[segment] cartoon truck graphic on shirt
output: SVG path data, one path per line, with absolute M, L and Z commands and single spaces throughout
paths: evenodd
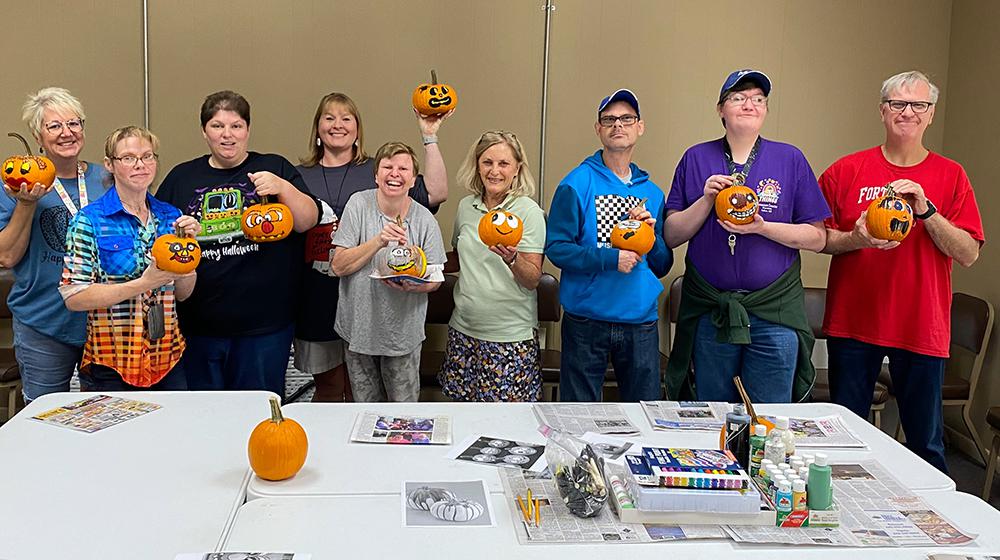
M 241 219 L 243 203 L 243 192 L 236 188 L 221 188 L 207 192 L 203 197 L 200 222 L 202 229 L 198 239 L 216 239 L 222 242 L 229 242 L 235 234 L 242 235 L 241 224 Z

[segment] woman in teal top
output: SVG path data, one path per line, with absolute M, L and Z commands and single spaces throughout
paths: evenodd
M 463 401 L 536 401 L 541 396 L 541 380 L 537 326 L 537 302 L 535 289 L 540 279 L 545 239 L 544 213 L 531 197 L 535 189 L 535 182 L 528 168 L 524 147 L 512 132 L 492 131 L 483 134 L 472 147 L 457 174 L 457 181 L 472 193 L 459 202 L 454 228 L 448 272 L 460 271 L 454 293 L 455 309 L 449 325 L 446 359 L 438 378 L 446 396 Z M 489 247 L 479 238 L 479 221 L 491 210 L 502 210 L 517 217 L 504 224 L 516 227 L 518 220 L 523 222 L 523 235 L 516 247 L 497 244 Z

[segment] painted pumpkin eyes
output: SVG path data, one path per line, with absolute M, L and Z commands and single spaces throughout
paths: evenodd
M 169 251 L 175 253 L 177 253 L 184 249 L 183 248 L 182 244 L 178 242 L 174 242 L 176 243 L 171 243 L 169 246 Z
M 492 220 L 491 220 L 494 225 L 497 226 L 503 225 L 505 218 L 503 214 L 498 212 L 498 213 L 493 214 Z
M 8 174 L 12 174 L 14 170 L 14 166 L 12 162 L 8 162 L 8 165 L 4 167 L 4 172 Z
M 515 228 L 517 227 L 519 222 L 516 216 L 511 215 L 507 215 L 507 223 L 508 227 Z
M 247 227 L 254 227 L 259 225 L 263 222 L 277 222 L 283 220 L 283 214 L 280 210 L 274 209 L 270 209 L 264 214 L 253 212 L 255 213 L 248 213 L 245 219 Z
M 30 161 L 23 161 L 20 168 L 20 173 L 25 174 L 29 173 L 31 169 L 31 165 Z
M 895 210 L 899 211 L 903 211 L 903 206 L 902 201 L 896 200 L 893 205 Z

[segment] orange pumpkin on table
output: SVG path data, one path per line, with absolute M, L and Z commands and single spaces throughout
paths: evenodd
M 614 227 L 611 233 L 611 245 L 615 248 L 635 252 L 641 256 L 646 254 L 651 250 L 655 243 L 655 233 L 652 227 L 644 221 L 631 219 L 619 221 Z
M 420 84 L 414 91 L 412 97 L 412 104 L 415 109 L 424 116 L 428 116 L 446 113 L 457 106 L 457 93 L 451 85 L 438 83 L 436 71 L 431 69 L 431 83 Z
M 295 475 L 305 463 L 308 449 L 308 442 L 306 434 L 300 424 L 291 419 L 283 417 L 278 399 L 272 396 L 270 400 L 271 418 L 263 421 L 257 425 L 251 434 L 248 444 L 248 455 L 251 468 L 262 479 L 274 481 L 284 480 Z
M 291 211 L 286 205 L 276 202 L 270 202 L 269 197 L 264 195 L 260 203 L 247 207 L 244 211 L 242 217 L 242 229 L 246 238 L 256 242 L 273 242 L 281 240 L 288 236 L 293 231 L 294 221 Z
M 510 247 L 516 247 L 522 238 L 523 234 L 523 221 L 515 214 L 500 209 L 496 209 L 486 213 L 481 219 L 478 225 L 478 233 L 481 240 L 488 247 L 499 245 Z
M 759 209 L 757 192 L 742 184 L 734 184 L 720 191 L 715 199 L 715 211 L 719 219 L 738 225 L 750 224 L 753 220 Z
M 47 187 L 51 186 L 55 180 L 56 172 L 53 162 L 44 156 L 33 156 L 26 140 L 20 135 L 16 133 L 8 133 L 8 136 L 19 139 L 24 146 L 26 155 L 13 156 L 5 160 L 0 168 L 0 178 L 13 192 L 19 192 L 23 183 L 29 186 L 40 183 Z
M 866 226 L 870 234 L 877 239 L 889 241 L 901 241 L 906 238 L 912 229 L 913 221 L 913 214 L 911 206 L 906 201 L 895 193 L 891 185 L 887 185 L 885 194 L 871 203 L 867 209 Z
M 187 236 L 178 229 L 172 234 L 165 234 L 158 237 L 154 242 L 151 252 L 157 267 L 162 270 L 179 274 L 185 274 L 194 270 L 200 262 L 201 254 L 201 248 L 196 239 Z

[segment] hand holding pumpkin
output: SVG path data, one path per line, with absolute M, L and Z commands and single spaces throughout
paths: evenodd
M 714 201 L 719 193 L 724 189 L 736 183 L 731 175 L 711 175 L 706 181 L 703 191 L 704 197 L 710 201 Z
M 175 221 L 173 225 L 176 230 L 188 237 L 196 237 L 201 231 L 201 225 L 194 216 L 182 215 Z
M 425 115 L 414 108 L 413 110 L 417 120 L 422 136 L 436 136 L 437 133 L 443 121 L 450 117 L 455 112 L 455 108 L 444 113 Z
M 636 264 L 641 260 L 641 256 L 634 252 L 627 250 L 619 249 L 618 266 L 618 271 L 626 274 L 630 273 Z
M 855 244 L 859 249 L 868 248 L 876 248 L 885 250 L 892 249 L 900 245 L 899 241 L 895 241 L 883 240 L 873 237 L 867 228 L 867 219 L 868 211 L 864 210 L 856 222 L 853 230 L 850 235 L 855 239 Z
M 32 205 L 53 189 L 52 185 L 47 186 L 43 183 L 39 183 L 29 186 L 24 182 L 18 190 L 14 190 L 4 182 L 4 189 L 10 197 L 19 202 Z
M 722 228 L 731 233 L 742 234 L 762 234 L 767 225 L 767 223 L 760 214 L 756 213 L 752 216 L 752 221 L 745 224 L 735 224 L 725 220 L 716 219 Z
M 510 247 L 499 244 L 489 247 L 490 251 L 498 255 L 504 262 L 508 266 L 512 266 L 512 263 L 516 258 L 518 251 L 516 247 Z
M 150 263 L 144 271 L 140 278 L 148 287 L 148 289 L 156 289 L 182 278 L 196 274 L 193 271 L 185 274 L 180 274 L 163 270 L 156 266 L 156 262 L 151 260 Z
M 280 197 L 285 190 L 291 186 L 289 182 L 268 171 L 254 172 L 246 174 L 254 185 L 256 194 L 260 196 L 273 195 Z
M 895 194 L 906 200 L 912 208 L 914 213 L 921 214 L 925 213 L 928 209 L 927 202 L 927 198 L 921 185 L 911 180 L 906 179 L 902 179 L 890 183 Z
M 388 222 L 383 228 L 379 234 L 378 239 L 381 246 L 386 247 L 393 242 L 397 242 L 403 246 L 408 245 L 408 241 L 406 231 L 404 228 L 393 222 Z

